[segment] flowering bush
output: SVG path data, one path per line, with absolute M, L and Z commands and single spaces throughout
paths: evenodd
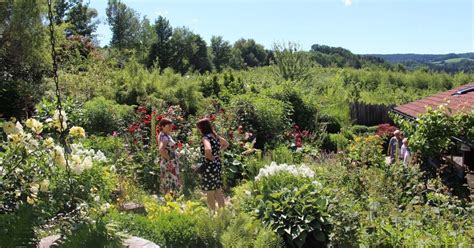
M 236 196 L 241 198 L 242 203 L 239 205 L 245 211 L 253 214 L 265 224 L 268 225 L 283 238 L 288 247 L 302 247 L 305 245 L 323 245 L 327 243 L 330 226 L 327 213 L 328 199 L 321 194 L 322 186 L 314 177 L 315 173 L 305 165 L 299 166 L 272 163 L 271 165 L 261 169 L 254 183 L 249 182 L 240 187 L 248 188 Z
M 382 140 L 379 136 L 375 135 L 369 135 L 371 136 L 355 137 L 354 139 L 350 144 L 347 153 L 348 156 L 345 158 L 351 163 L 358 166 L 382 166 L 385 162 L 385 158 L 383 152 Z
M 84 129 L 77 127 L 71 128 L 68 136 L 66 131 L 67 123 L 64 115 L 62 129 L 57 115 L 49 122 L 45 124 L 35 119 L 29 119 L 25 121 L 26 128 L 19 122 L 14 119 L 3 123 L 3 131 L 8 138 L 1 143 L 0 158 L 0 189 L 2 193 L 0 197 L 0 213 L 12 215 L 21 214 L 21 210 L 27 208 L 32 210 L 32 216 L 33 226 L 46 224 L 58 214 L 66 214 L 72 211 L 81 203 L 93 204 L 108 199 L 108 195 L 115 186 L 114 178 L 106 169 L 98 164 L 108 161 L 102 152 L 84 148 L 80 141 L 85 135 Z M 66 143 L 71 143 L 70 147 L 66 145 L 66 150 L 53 139 L 42 134 L 43 128 L 56 128 L 66 136 Z

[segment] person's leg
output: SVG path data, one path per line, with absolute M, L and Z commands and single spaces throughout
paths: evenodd
M 215 197 L 216 197 L 215 191 L 208 191 L 206 192 L 207 196 L 207 203 L 210 210 L 215 211 L 216 207 L 216 201 Z
M 222 188 L 215 190 L 216 194 L 216 197 L 215 197 L 218 204 L 219 208 L 223 208 L 225 207 L 225 203 L 224 196 Z

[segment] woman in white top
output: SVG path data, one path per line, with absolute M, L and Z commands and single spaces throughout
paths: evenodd
M 401 155 L 403 160 L 403 164 L 406 165 L 410 164 L 411 154 L 411 152 L 408 146 L 408 139 L 406 138 L 405 137 L 402 141 L 401 151 Z

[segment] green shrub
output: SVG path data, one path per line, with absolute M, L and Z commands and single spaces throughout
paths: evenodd
M 355 137 L 353 141 L 350 144 L 348 150 L 348 158 L 350 162 L 355 164 L 359 166 L 383 166 L 385 163 L 385 157 L 383 153 L 382 139 L 379 136 L 374 135 L 370 136 L 365 136 Z
M 107 100 L 103 97 L 98 97 L 89 101 L 84 104 L 84 125 L 91 133 L 98 134 L 110 134 L 114 131 L 120 130 L 124 124 L 124 120 L 129 119 L 133 112 L 133 108 L 129 106 L 116 104 L 115 101 Z
M 318 112 L 315 106 L 311 105 L 303 100 L 301 93 L 296 90 L 292 87 L 294 83 L 287 82 L 281 85 L 274 86 L 270 89 L 268 89 L 266 94 L 275 99 L 285 102 L 291 106 L 294 111 L 291 113 L 290 118 L 293 123 L 299 126 L 300 130 L 316 131 L 317 117 Z
M 340 132 L 341 128 L 341 124 L 340 123 L 336 118 L 329 115 L 323 114 L 318 117 L 318 122 L 319 122 L 326 125 L 326 131 L 329 133 L 336 133 Z
M 369 128 L 367 126 L 361 125 L 353 125 L 351 129 L 354 134 L 361 135 L 367 134 L 369 132 Z
M 236 205 L 245 211 L 253 214 L 265 224 L 269 226 L 283 238 L 287 246 L 294 247 L 309 247 L 327 244 L 330 227 L 327 211 L 328 199 L 324 196 L 320 194 L 322 187 L 320 183 L 314 180 L 314 173 L 308 168 L 304 166 L 297 167 L 284 164 L 280 165 L 273 163 L 271 165 L 263 168 L 255 179 L 255 182 L 242 185 L 243 190 L 236 190 L 236 197 L 240 198 Z
M 282 138 L 283 132 L 289 128 L 290 122 L 289 116 L 290 116 L 293 110 L 289 105 L 281 101 L 262 96 L 250 94 L 237 96 L 233 99 L 231 104 L 234 112 L 236 113 L 239 124 L 243 125 L 246 130 L 251 130 L 256 132 L 257 143 L 257 147 L 262 146 L 265 144 L 273 144 Z
M 154 242 L 162 247 L 198 247 L 202 244 L 199 238 L 197 227 L 197 221 L 193 216 L 182 214 L 173 211 L 171 212 L 161 214 L 159 218 L 150 219 L 145 216 L 133 214 L 128 214 L 113 212 L 108 215 L 110 219 L 118 222 L 120 229 L 126 231 L 128 234 L 144 238 Z

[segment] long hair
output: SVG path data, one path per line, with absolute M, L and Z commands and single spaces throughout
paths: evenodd
M 213 127 L 209 119 L 205 118 L 200 120 L 197 122 L 197 127 L 201 132 L 204 135 L 212 134 L 215 136 L 217 136 L 216 132 L 215 132 Z

